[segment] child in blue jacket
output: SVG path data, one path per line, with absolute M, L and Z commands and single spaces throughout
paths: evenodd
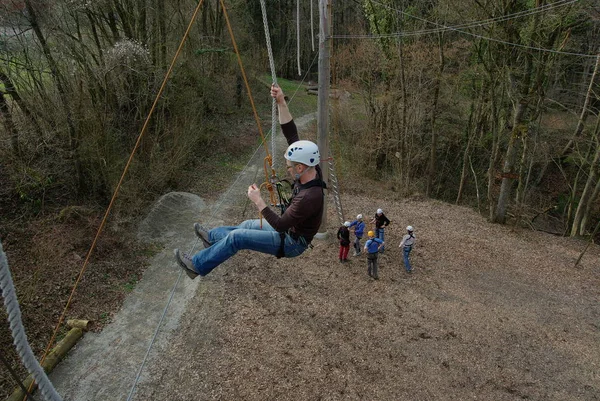
M 365 225 L 362 214 L 358 214 L 356 218 L 350 225 L 350 227 L 354 227 L 354 232 L 356 237 L 353 244 L 355 251 L 354 256 L 359 256 L 361 253 L 361 248 L 360 241 L 362 238 L 364 233 Z
M 368 234 L 369 239 L 367 240 L 364 248 L 367 253 L 368 270 L 368 274 L 376 280 L 378 280 L 378 254 L 384 243 L 381 239 L 375 238 L 375 234 L 373 231 L 369 231 Z

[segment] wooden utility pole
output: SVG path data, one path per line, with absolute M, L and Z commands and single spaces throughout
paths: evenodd
M 319 0 L 319 12 L 320 18 L 319 41 L 318 82 L 317 138 L 321 159 L 325 160 L 329 158 L 328 133 L 329 127 L 329 98 L 330 74 L 330 49 L 329 49 L 331 13 L 331 2 L 334 0 Z M 325 198 L 322 223 L 317 236 L 322 238 L 326 237 L 327 231 L 327 191 L 325 191 Z M 328 160 L 320 163 L 323 174 L 324 181 L 329 185 L 330 179 Z

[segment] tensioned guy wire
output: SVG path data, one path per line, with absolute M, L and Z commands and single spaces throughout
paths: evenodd
M 373 35 L 364 34 L 348 35 L 333 35 L 332 38 L 381 38 L 401 36 L 414 36 L 435 33 L 444 32 L 449 30 L 453 30 L 467 28 L 482 27 L 497 22 L 503 22 L 514 19 L 532 15 L 556 8 L 579 2 L 581 0 L 559 0 L 559 1 L 535 8 L 525 10 L 518 12 L 484 20 L 473 21 L 458 25 L 450 26 L 445 26 L 437 24 L 441 28 L 425 29 L 417 31 L 391 33 L 387 34 Z M 393 12 L 407 14 L 400 10 L 376 1 L 372 1 Z
M 373 2 L 389 9 L 421 21 L 438 26 L 439 28 L 417 31 L 399 32 L 381 35 L 333 35 L 329 37 L 340 39 L 372 39 L 390 37 L 405 37 L 422 35 L 448 31 L 452 31 L 481 39 L 521 48 L 556 54 L 589 58 L 596 58 L 597 54 L 590 54 L 560 51 L 556 50 L 532 46 L 524 45 L 476 34 L 458 29 L 463 27 L 467 28 L 486 25 L 497 20 L 499 22 L 508 20 L 514 18 L 499 17 L 489 20 L 481 21 L 455 26 L 448 26 L 424 19 L 386 5 L 376 1 L 372 0 Z M 513 17 L 517 18 L 528 15 L 532 15 L 545 10 L 578 2 L 580 0 L 568 0 L 556 2 L 561 4 L 554 6 L 555 2 L 545 8 L 539 7 L 542 10 L 535 9 L 525 14 L 514 13 Z

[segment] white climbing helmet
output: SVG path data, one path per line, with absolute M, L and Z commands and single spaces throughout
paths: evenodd
M 377 208 L 376 214 L 383 214 L 383 211 L 380 207 L 378 210 Z
M 350 221 L 345 221 L 344 224 L 345 227 L 350 227 L 351 223 Z
M 412 232 L 414 231 L 413 227 L 409 225 L 406 229 L 408 230 L 406 231 Z
M 361 220 L 363 219 L 363 215 L 362 214 L 358 214 L 356 217 L 357 220 Z
M 315 143 L 305 140 L 300 140 L 293 143 L 288 147 L 284 156 L 288 160 L 292 162 L 304 164 L 308 166 L 315 166 L 319 164 L 320 160 L 320 155 L 318 147 Z

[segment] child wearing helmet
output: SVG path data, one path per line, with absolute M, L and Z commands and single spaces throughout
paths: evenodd
M 349 250 L 350 240 L 350 236 L 349 227 L 351 223 L 347 220 L 338 230 L 337 234 L 337 238 L 340 244 L 339 254 L 339 258 L 340 262 L 347 262 L 347 258 Z
M 378 281 L 378 253 L 385 243 L 380 239 L 375 237 L 375 233 L 373 231 L 369 231 L 368 234 L 369 239 L 366 241 L 364 249 L 367 253 L 368 275 Z
M 324 190 L 325 186 L 319 166 L 320 158 L 318 146 L 310 141 L 299 140 L 297 129 L 286 103 L 284 95 L 279 87 L 272 85 L 271 94 L 278 106 L 280 124 L 289 146 L 284 154 L 288 173 L 294 180 L 293 193 L 289 205 L 281 216 L 269 207 L 262 198 L 259 187 L 255 184 L 248 187 L 247 196 L 255 205 L 266 221 L 261 219 L 247 220 L 236 226 L 218 227 L 208 231 L 198 224 L 194 225 L 196 235 L 201 239 L 205 248 L 192 256 L 174 249 L 176 261 L 192 279 L 199 275 L 204 276 L 242 249 L 248 249 L 280 257 L 297 257 L 305 251 L 320 227 L 324 208 Z
M 405 269 L 406 269 L 407 273 L 412 273 L 413 269 L 411 266 L 409 258 L 410 254 L 415 242 L 415 238 L 413 232 L 414 231 L 413 227 L 409 225 L 406 229 L 407 233 L 403 238 L 399 246 L 401 248 L 403 248 L 403 253 Z
M 390 224 L 390 220 L 386 217 L 381 208 L 376 211 L 375 217 L 370 221 L 370 225 L 371 224 L 375 223 L 375 231 L 376 237 L 384 241 L 384 228 Z M 380 253 L 384 253 L 384 248 L 382 245 Z
M 360 241 L 362 238 L 364 233 L 365 225 L 362 214 L 358 214 L 353 222 L 351 222 L 350 227 L 354 227 L 355 239 L 353 244 L 355 251 L 353 256 L 359 256 L 361 253 L 361 246 Z

